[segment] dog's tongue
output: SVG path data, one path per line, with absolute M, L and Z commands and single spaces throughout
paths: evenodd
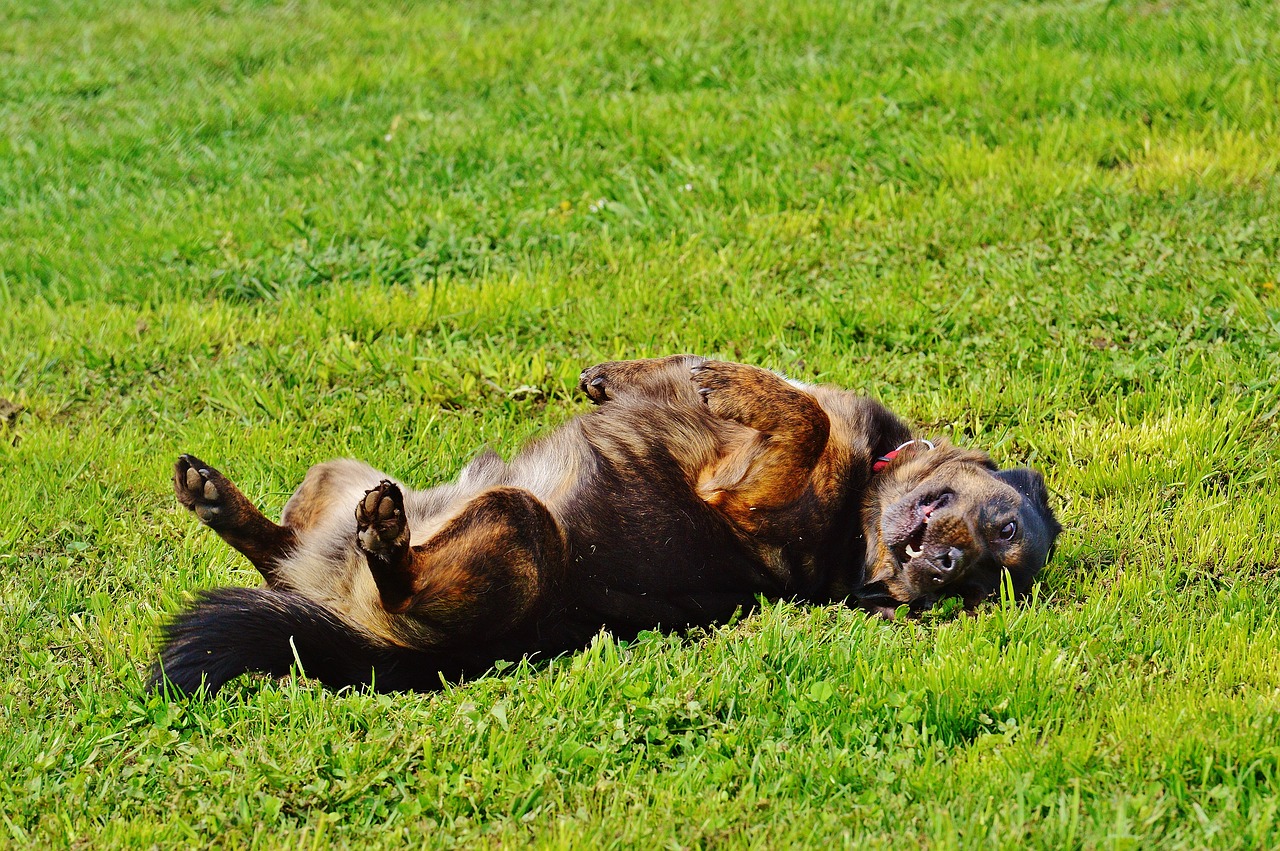
M 931 502 L 920 506 L 921 513 L 923 522 L 928 523 L 932 513 L 940 507 L 949 502 L 952 498 L 950 494 L 944 493 Z

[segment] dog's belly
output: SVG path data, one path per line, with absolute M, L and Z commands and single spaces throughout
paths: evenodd
M 779 591 L 759 557 L 733 531 L 723 518 L 696 496 L 687 484 L 677 481 L 601 482 L 584 493 L 589 498 L 564 507 L 569 556 L 567 591 L 571 609 L 592 632 L 604 626 L 622 636 L 643 629 L 705 625 L 731 616 L 738 607 L 750 607 L 759 593 L 775 594 Z M 599 494 L 608 494 L 608 501 L 599 501 Z

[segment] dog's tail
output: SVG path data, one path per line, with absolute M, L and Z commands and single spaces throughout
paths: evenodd
M 374 688 L 379 691 L 426 690 L 441 687 L 439 668 L 424 652 L 382 646 L 324 606 L 298 594 L 263 588 L 224 588 L 201 592 L 191 606 L 164 625 L 160 658 L 152 673 L 151 686 L 155 690 L 172 689 L 181 694 L 192 694 L 203 686 L 211 696 L 234 677 L 251 671 L 284 677 L 297 665 L 302 673 L 334 689 L 350 686 Z

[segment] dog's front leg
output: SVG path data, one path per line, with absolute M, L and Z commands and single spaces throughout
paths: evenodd
M 595 405 L 630 397 L 642 397 L 651 399 L 684 398 L 688 401 L 693 401 L 687 379 L 689 369 L 705 362 L 705 358 L 692 355 L 674 355 L 660 358 L 607 362 L 588 367 L 580 373 L 579 388 Z
M 765 522 L 769 512 L 787 507 L 801 496 L 810 483 L 812 473 L 827 444 L 831 422 L 814 397 L 765 369 L 730 362 L 708 361 L 691 368 L 692 383 L 711 412 L 719 418 L 734 421 L 758 432 L 754 437 L 735 448 L 702 476 L 697 488 L 702 497 L 748 531 L 754 531 Z

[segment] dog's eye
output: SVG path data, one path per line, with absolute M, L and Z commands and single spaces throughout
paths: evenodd
M 999 536 L 1000 540 L 1004 541 L 1008 541 L 1012 539 L 1016 533 L 1017 529 L 1017 523 L 1011 521 L 1004 526 L 1000 531 Z

